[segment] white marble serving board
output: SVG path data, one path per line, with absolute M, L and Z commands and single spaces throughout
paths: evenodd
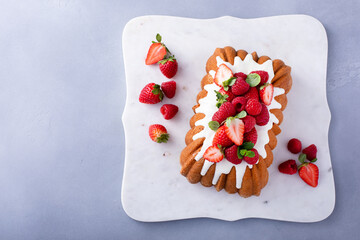
M 214 19 L 197 19 L 163 16 L 145 16 L 136 18 L 127 23 L 123 33 L 123 48 L 127 88 L 126 104 L 123 115 L 126 143 L 125 164 L 122 191 L 122 202 L 124 210 L 131 218 L 141 221 L 162 221 L 191 218 L 206 217 L 232 221 L 252 217 L 301 222 L 314 222 L 322 220 L 330 215 L 335 205 L 335 189 L 328 142 L 328 131 L 331 117 L 326 98 L 327 36 L 324 28 L 319 21 L 309 16 L 301 15 L 289 15 L 254 19 L 241 19 L 228 16 Z M 288 96 L 288 104 L 284 114 L 284 120 L 281 126 L 282 132 L 278 137 L 278 144 L 274 152 L 274 162 L 269 168 L 269 181 L 259 197 L 242 198 L 237 194 L 230 195 L 224 191 L 218 192 L 213 188 L 206 188 L 199 184 L 192 185 L 180 173 L 179 154 L 185 146 L 184 137 L 189 128 L 189 119 L 193 115 L 192 108 L 196 101 L 196 96 L 200 89 L 200 81 L 204 75 L 206 62 L 216 47 L 232 46 L 236 49 L 244 49 L 249 52 L 257 51 L 259 56 L 266 55 L 273 59 L 280 58 L 292 67 L 293 87 Z M 149 82 L 159 83 L 169 80 L 160 73 L 157 65 L 145 66 L 144 60 L 151 41 L 155 39 L 156 33 L 160 33 L 165 43 L 178 59 L 179 67 L 177 75 L 173 78 L 177 83 L 177 92 L 174 99 L 165 99 L 161 104 L 149 105 L 139 103 L 138 98 L 141 89 Z M 307 185 L 296 175 L 287 175 L 279 173 L 277 169 L 278 164 L 289 159 L 296 159 L 297 155 L 289 153 L 286 147 L 287 141 L 294 137 L 300 138 L 305 146 L 315 143 L 318 147 L 318 165 L 320 172 L 319 186 L 315 189 Z M 148 126 L 155 123 L 163 124 L 169 131 L 171 138 L 167 144 L 158 144 L 151 141 L 148 135 Z M 164 120 L 159 109 L 165 103 L 177 104 L 181 108 L 173 120 Z

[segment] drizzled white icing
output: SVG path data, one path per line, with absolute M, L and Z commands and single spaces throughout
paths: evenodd
M 200 160 L 208 147 L 212 145 L 213 137 L 214 139 L 215 132 L 209 128 L 208 123 L 211 121 L 214 114 L 218 109 L 216 106 L 216 95 L 214 90 L 218 91 L 221 88 L 214 83 L 203 86 L 207 93 L 207 95 L 203 98 L 199 100 L 199 107 L 195 109 L 195 113 L 202 113 L 206 116 L 195 123 L 195 126 L 204 126 L 203 130 L 193 136 L 193 140 L 205 137 L 202 147 L 200 151 L 195 158 L 196 161 Z M 234 58 L 234 64 L 232 65 L 229 63 L 222 60 L 220 56 L 216 57 L 217 62 L 217 66 L 224 64 L 230 68 L 234 73 L 241 72 L 248 74 L 252 71 L 260 70 L 267 71 L 269 75 L 269 83 L 274 76 L 274 74 L 271 59 L 261 64 L 256 63 L 250 54 L 248 54 L 243 61 L 239 56 Z M 236 173 L 236 187 L 240 189 L 243 177 L 247 166 L 251 169 L 253 165 L 248 164 L 243 160 L 242 163 L 236 165 L 228 161 L 224 158 L 222 161 L 217 163 L 216 166 L 212 184 L 216 184 L 222 173 L 227 174 L 231 171 L 232 167 L 235 167 Z M 273 123 L 279 123 L 279 121 L 274 114 L 270 113 L 270 117 L 269 122 L 263 126 L 255 125 L 258 135 L 258 139 L 256 144 L 254 147 L 263 158 L 267 157 L 265 146 L 269 141 L 268 131 L 272 128 Z M 205 160 L 201 171 L 201 175 L 204 176 L 207 172 L 213 163 Z M 268 107 L 268 110 L 281 108 L 281 104 L 274 99 Z M 286 92 L 281 88 L 274 87 L 274 91 L 273 98 Z M 212 70 L 208 73 L 214 78 L 216 72 Z

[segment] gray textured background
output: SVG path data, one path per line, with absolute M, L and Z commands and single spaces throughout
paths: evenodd
M 358 0 L 341 1 L 229 1 L 145 1 L 87 1 L 65 0 L 13 1 L 0 0 L 0 239 L 216 239 L 220 238 L 235 239 L 357 239 L 360 233 L 358 225 L 360 193 L 359 129 L 360 116 L 359 112 L 360 62 L 359 52 L 360 32 L 360 4 Z M 124 152 L 124 140 L 121 117 L 125 99 L 125 83 L 121 44 L 122 29 L 132 17 L 154 14 L 201 18 L 211 18 L 227 15 L 245 18 L 290 14 L 307 14 L 317 18 L 323 23 L 327 31 L 329 42 L 329 54 L 327 84 L 327 94 L 332 117 L 329 140 L 335 177 L 337 203 L 333 214 L 327 219 L 319 223 L 303 224 L 256 219 L 249 219 L 232 222 L 208 219 L 197 219 L 157 223 L 144 223 L 131 220 L 123 211 L 120 199 Z

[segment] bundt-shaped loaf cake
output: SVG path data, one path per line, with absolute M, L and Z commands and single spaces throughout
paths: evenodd
M 197 96 L 197 103 L 193 108 L 194 114 L 190 121 L 190 125 L 191 129 L 187 132 L 185 139 L 186 146 L 181 153 L 180 159 L 181 169 L 181 174 L 185 176 L 189 182 L 194 184 L 200 182 L 203 186 L 208 187 L 215 186 L 216 191 L 220 191 L 224 188 L 228 193 L 237 193 L 243 197 L 249 197 L 253 195 L 259 196 L 262 188 L 267 184 L 269 175 L 267 168 L 273 163 L 273 155 L 272 150 L 277 146 L 277 140 L 276 136 L 282 131 L 279 127 L 283 119 L 283 115 L 282 111 L 286 108 L 287 102 L 286 94 L 290 91 L 292 85 L 291 68 L 278 59 L 272 61 L 268 56 L 264 56 L 258 57 L 256 52 L 249 54 L 243 50 L 236 51 L 233 47 L 225 47 L 223 48 L 217 48 L 214 53 L 208 60 L 206 64 L 206 73 L 201 82 L 201 90 Z M 247 150 L 240 151 L 243 145 L 235 144 L 238 149 L 237 154 L 240 162 L 234 162 L 226 159 L 226 150 L 221 146 L 217 146 L 223 156 L 220 162 L 217 157 L 216 161 L 209 160 L 204 157 L 206 150 L 213 145 L 215 131 L 210 127 L 208 123 L 213 120 L 214 113 L 220 109 L 219 106 L 214 106 L 219 100 L 217 93 L 226 85 L 213 80 L 219 77 L 214 75 L 227 75 L 218 73 L 219 65 L 225 68 L 228 67 L 234 75 L 231 79 L 227 81 L 227 85 L 231 86 L 231 80 L 236 78 L 236 73 L 241 72 L 246 76 L 254 71 L 264 71 L 268 72 L 268 82 L 261 87 L 259 86 L 249 88 L 256 88 L 259 94 L 262 88 L 272 84 L 273 92 L 270 97 L 271 104 L 266 104 L 267 100 L 261 103 L 261 97 L 258 97 L 261 104 L 265 106 L 269 120 L 266 124 L 256 124 L 252 131 L 255 131 L 258 137 L 256 141 L 246 140 L 254 143 L 251 151 L 259 154 L 256 163 L 249 164 L 250 161 L 244 161 L 245 155 L 251 157 L 255 154 L 246 154 Z M 240 144 L 244 144 L 246 139 L 246 132 L 243 139 Z M 214 156 L 218 157 L 217 153 L 210 153 Z M 224 121 L 218 124 L 225 125 Z M 257 116 L 252 117 L 258 121 Z M 227 136 L 232 137 L 226 132 Z M 244 128 L 243 122 L 241 127 Z M 225 95 L 225 98 L 230 96 Z

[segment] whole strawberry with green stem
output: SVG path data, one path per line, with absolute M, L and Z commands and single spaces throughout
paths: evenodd
M 149 126 L 149 135 L 152 141 L 159 143 L 165 143 L 167 142 L 169 138 L 169 133 L 168 135 L 167 130 L 163 125 L 159 124 L 154 124 Z
M 163 74 L 165 76 L 170 79 L 171 78 L 175 76 L 177 72 L 178 68 L 178 64 L 176 58 L 173 56 L 171 56 L 169 57 L 159 61 L 159 66 L 160 70 Z
M 163 93 L 161 89 L 160 90 L 160 85 L 153 83 L 149 83 L 142 89 L 140 94 L 139 97 L 139 102 L 147 104 L 155 104 L 162 101 L 163 99 Z

